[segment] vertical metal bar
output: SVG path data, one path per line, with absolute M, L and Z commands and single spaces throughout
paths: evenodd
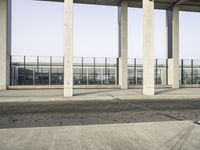
M 181 59 L 181 84 L 184 84 L 184 71 L 183 67 L 184 63 L 183 59 Z
M 166 85 L 168 85 L 168 59 L 166 59 Z
M 118 79 L 117 75 L 118 77 L 117 73 L 117 57 L 115 62 L 116 62 L 116 65 L 114 62 L 114 65 L 112 65 L 116 68 L 114 68 L 115 72 L 115 85 L 117 85 L 117 77 Z
M 86 68 L 87 74 L 87 86 L 89 83 L 89 77 L 88 74 L 89 76 L 88 69 L 88 68 Z
M 193 71 L 193 58 L 191 61 L 191 84 L 194 84 Z
M 107 69 L 107 84 L 110 82 L 108 81 L 111 74 L 112 73 L 108 70 L 108 66 Z
M 52 56 L 50 56 L 50 65 L 49 78 L 49 85 L 51 85 L 52 73 Z
M 94 58 L 94 62 L 93 60 L 94 66 L 94 82 L 96 85 L 96 77 L 95 73 L 96 75 L 95 68 L 95 56 Z
M 43 67 L 39 68 L 41 69 L 40 72 L 41 72 L 40 76 L 41 80 L 41 84 L 44 85 L 43 76 Z
M 35 67 L 34 69 L 35 66 L 33 64 L 32 69 L 32 85 L 35 85 L 34 79 L 35 77 L 34 78 Z
M 10 78 L 9 85 L 12 85 L 12 78 L 13 74 L 12 69 L 12 56 L 10 54 Z
M 62 63 L 63 68 L 62 66 L 63 70 L 62 81 L 62 82 L 64 86 L 64 65 L 65 57 L 63 55 L 63 65 Z M 57 72 L 57 77 L 58 75 L 58 70 Z
M 136 85 L 136 66 L 137 60 L 138 59 L 134 58 L 134 85 Z
M 35 64 L 33 68 L 33 85 L 35 85 L 35 73 L 36 73 L 36 68 L 35 68 Z M 33 63 L 37 63 L 37 59 L 36 59 L 36 62 Z M 37 57 L 36 57 L 37 58 Z
M 26 82 L 26 62 L 25 64 L 26 60 L 26 56 L 24 56 L 24 81 L 23 83 L 25 86 Z
M 105 58 L 105 83 L 103 84 L 107 84 L 108 83 L 108 79 L 107 74 L 108 74 L 107 69 L 107 58 Z
M 37 82 L 35 83 L 39 84 L 39 56 L 37 56 Z
M 119 85 L 119 58 L 117 58 L 117 85 Z
M 100 69 L 100 75 L 101 83 L 99 84 L 103 85 L 104 83 L 104 70 L 102 69 Z
M 14 76 L 13 79 L 14 77 L 13 85 L 18 85 L 18 83 L 16 79 L 16 67 L 15 66 L 13 67 L 14 69 L 13 68 L 14 72 L 14 74 L 13 72 Z
M 82 61 L 81 65 L 82 63 L 81 67 L 82 71 L 81 78 L 81 83 L 83 86 L 83 81 L 84 75 L 83 77 L 84 71 L 83 67 L 85 66 L 83 66 L 84 62 L 84 58 L 82 56 Z
M 19 67 L 16 67 L 16 71 L 15 69 L 16 73 L 16 80 L 18 86 L 19 84 L 19 76 L 18 78 L 19 74 Z
M 156 74 L 156 78 L 155 82 L 157 82 L 154 84 L 158 84 L 158 60 L 156 58 L 156 69 L 155 67 Z

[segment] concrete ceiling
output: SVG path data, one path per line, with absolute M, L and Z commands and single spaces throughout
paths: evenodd
M 154 0 L 155 2 L 155 8 L 158 9 L 165 9 L 163 10 L 169 9 L 173 7 L 173 5 L 178 4 L 180 6 L 180 10 L 185 11 L 200 12 L 200 0 Z M 74 0 L 74 3 L 88 4 L 105 5 L 114 6 L 118 6 L 120 4 L 121 0 Z M 141 8 L 142 6 L 142 0 L 127 0 L 128 2 L 128 6 L 131 7 Z M 65 0 L 40 0 L 43 1 L 51 1 L 58 2 L 62 2 Z

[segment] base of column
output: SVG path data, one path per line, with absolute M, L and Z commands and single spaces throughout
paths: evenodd
M 67 89 L 65 86 L 64 91 L 64 97 L 73 97 L 73 88 L 71 87 L 72 88 L 67 87 Z
M 143 91 L 143 95 L 148 95 L 152 96 L 155 95 L 155 91 L 154 87 L 150 88 L 145 88 L 144 86 Z
M 174 59 L 168 59 L 168 84 L 172 86 L 172 88 L 176 89 L 180 88 L 179 79 L 179 60 L 175 61 Z
M 122 58 L 119 58 L 119 84 L 121 87 L 121 89 L 128 89 L 128 82 L 127 78 L 128 80 L 128 74 L 127 76 L 128 72 L 128 67 L 127 69 L 128 63 L 124 63 L 122 62 Z
M 128 85 L 121 85 L 121 89 L 128 89 Z
M 172 85 L 172 88 L 175 89 L 179 89 L 180 87 L 179 83 L 178 85 Z
M 0 91 L 6 90 L 8 88 L 4 85 L 0 85 Z

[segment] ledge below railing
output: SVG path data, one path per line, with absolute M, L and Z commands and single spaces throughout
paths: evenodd
M 11 90 L 16 90 L 20 89 L 18 90 L 27 89 L 63 89 L 63 85 L 16 85 L 12 86 L 8 86 L 8 89 Z M 73 88 L 76 89 L 120 89 L 120 85 L 74 85 Z M 142 85 L 129 85 L 129 89 L 141 89 L 142 87 Z M 169 88 L 172 86 L 166 85 L 156 85 L 155 88 Z

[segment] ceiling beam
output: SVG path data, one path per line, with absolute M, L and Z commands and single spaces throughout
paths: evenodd
M 173 8 L 175 5 L 179 5 L 185 2 L 190 1 L 188 0 L 176 0 L 171 6 L 166 9 L 169 10 L 173 9 Z

